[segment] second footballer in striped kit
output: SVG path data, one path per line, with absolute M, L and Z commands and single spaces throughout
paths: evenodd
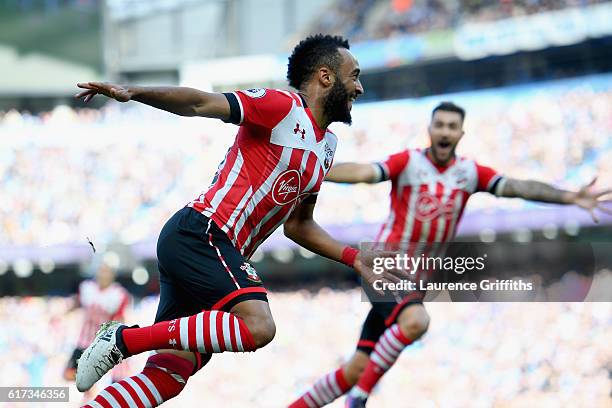
M 468 198 L 476 192 L 485 192 L 506 197 L 518 197 L 529 200 L 562 204 L 575 204 L 589 211 L 595 220 L 594 210 L 610 211 L 600 206 L 602 198 L 607 192 L 593 193 L 590 188 L 593 183 L 576 192 L 563 191 L 544 183 L 528 180 L 519 180 L 499 175 L 496 171 L 467 158 L 455 155 L 455 149 L 463 135 L 464 109 L 450 102 L 443 102 L 434 108 L 428 130 L 432 145 L 426 149 L 408 149 L 392 155 L 382 162 L 370 163 L 344 163 L 335 165 L 325 179 L 334 182 L 357 183 L 361 182 L 374 183 L 391 181 L 389 215 L 376 240 L 388 248 L 401 249 L 413 257 L 424 253 L 434 256 L 433 251 L 440 251 L 444 244 L 453 239 Z M 370 393 L 386 371 L 390 369 L 404 349 L 422 336 L 428 329 L 429 317 L 423 304 L 424 291 L 407 291 L 391 301 L 373 301 L 371 309 L 364 322 L 356 352 L 348 362 L 330 374 L 325 375 L 299 398 L 291 404 L 289 408 L 318 408 L 326 405 L 350 390 L 345 407 L 350 408 L 365 407 Z

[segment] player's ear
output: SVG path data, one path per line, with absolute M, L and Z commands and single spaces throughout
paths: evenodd
M 319 81 L 324 87 L 328 87 L 332 86 L 333 82 L 334 75 L 333 73 L 329 68 L 325 66 L 321 66 L 318 71 L 318 77 Z

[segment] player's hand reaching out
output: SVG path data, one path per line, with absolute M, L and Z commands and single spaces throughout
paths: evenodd
M 77 86 L 85 90 L 75 95 L 75 98 L 79 99 L 83 99 L 84 102 L 89 102 L 96 94 L 101 94 L 118 101 L 119 102 L 126 102 L 131 99 L 132 95 L 128 88 L 119 85 L 101 82 L 88 82 L 84 83 L 78 83 Z
M 577 192 L 575 194 L 572 201 L 576 205 L 588 211 L 591 215 L 594 222 L 600 222 L 595 212 L 596 209 L 612 216 L 612 209 L 603 207 L 603 204 L 612 202 L 610 199 L 605 200 L 604 196 L 612 194 L 612 189 L 608 189 L 603 191 L 593 191 L 593 187 L 598 177 L 595 177 L 591 182 L 583 187 Z
M 356 258 L 353 266 L 356 271 L 361 277 L 366 285 L 373 289 L 377 293 L 383 295 L 385 291 L 376 289 L 374 283 L 375 281 L 379 281 L 382 283 L 399 283 L 404 276 L 400 272 L 393 269 L 387 270 L 381 273 L 376 273 L 371 266 L 372 264 L 372 256 L 364 255 L 364 252 L 360 252 Z
M 375 290 L 378 294 L 384 294 L 380 291 L 374 289 L 374 281 L 382 279 L 379 275 L 374 273 L 372 269 L 362 262 L 360 253 L 355 260 L 353 267 L 363 280 L 362 284 L 364 284 Z

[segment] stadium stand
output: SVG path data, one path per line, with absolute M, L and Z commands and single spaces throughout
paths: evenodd
M 307 31 L 312 32 L 321 32 L 344 33 L 357 40 L 387 39 L 402 34 L 450 29 L 466 23 L 492 21 L 575 7 L 584 7 L 607 2 L 600 0 L 564 0 L 560 1 L 540 0 L 527 1 L 523 0 L 513 1 L 485 0 L 453 0 L 449 1 L 435 0 L 361 0 L 357 1 L 340 0 L 335 2 L 332 8 L 321 15 Z
M 97 230 L 97 239 L 106 242 L 117 239 L 127 244 L 155 238 L 165 219 L 198 193 L 212 178 L 218 164 L 215 159 L 223 156 L 232 139 L 232 126 L 205 120 L 179 118 L 156 111 L 131 106 L 124 110 L 114 104 L 102 110 L 74 110 L 65 106 L 37 115 L 12 111 L 0 114 L 0 138 L 4 147 L 0 156 L 0 181 L 4 187 L 0 216 L 2 231 L 0 245 L 46 245 L 80 241 Z M 612 184 L 612 147 L 609 123 L 612 119 L 612 89 L 608 75 L 548 83 L 546 87 L 525 86 L 426 98 L 357 105 L 354 114 L 354 127 L 337 127 L 340 140 L 336 162 L 351 160 L 377 160 L 406 147 L 423 147 L 427 145 L 426 129 L 431 107 L 441 100 L 451 99 L 467 107 L 466 135 L 458 151 L 513 177 L 541 179 L 571 188 L 577 188 L 599 173 L 602 186 Z M 324 185 L 317 219 L 326 226 L 383 222 L 387 208 L 387 186 L 358 186 Z M 530 205 L 518 200 L 501 200 L 486 195 L 474 197 L 468 210 L 523 209 Z M 168 144 L 168 137 L 179 137 L 182 143 Z

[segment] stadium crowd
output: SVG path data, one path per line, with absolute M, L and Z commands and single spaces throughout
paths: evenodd
M 156 238 L 165 220 L 207 186 L 233 138 L 235 127 L 212 120 L 176 117 L 153 109 L 140 109 L 134 105 L 111 104 L 100 110 L 73 110 L 65 106 L 36 116 L 11 110 L 0 115 L 0 182 L 3 188 L 0 204 L 0 245 L 46 245 L 82 241 L 86 236 L 105 243 L 115 239 L 128 244 Z M 585 79 L 560 86 L 507 88 L 503 90 L 474 92 L 440 97 L 356 105 L 353 116 L 354 127 L 338 126 L 334 128 L 340 139 L 335 162 L 354 160 L 377 160 L 406 147 L 425 147 L 428 139 L 426 129 L 432 107 L 441 100 L 450 98 L 467 108 L 466 133 L 457 151 L 513 177 L 539 179 L 568 188 L 577 188 L 598 173 L 600 185 L 612 186 L 612 88 L 594 86 Z M 319 200 L 317 219 L 324 225 L 343 225 L 363 222 L 381 223 L 386 215 L 388 203 L 388 186 L 384 183 L 376 186 L 361 185 L 351 186 L 324 184 Z M 519 200 L 501 200 L 485 195 L 476 195 L 467 209 L 522 208 L 527 204 Z
M 564 406 L 585 407 L 605 406 L 609 399 L 612 352 L 609 345 L 612 340 L 612 305 L 607 303 L 459 303 L 433 302 L 427 304 L 432 320 L 430 331 L 423 339 L 407 350 L 372 396 L 372 406 L 427 407 L 441 406 L 448 407 Z M 200 406 L 249 407 L 284 407 L 321 374 L 334 368 L 353 351 L 361 320 L 370 306 L 361 300 L 359 289 L 339 290 L 325 288 L 314 291 L 300 290 L 270 294 L 270 302 L 278 327 L 276 338 L 271 344 L 253 354 L 226 354 L 214 357 L 209 368 L 214 375 L 207 375 L 208 367 L 189 380 L 185 393 L 168 403 L 168 407 Z M 0 298 L 0 324 L 7 329 L 0 332 L 0 384 L 15 386 L 69 385 L 62 380 L 62 372 L 74 344 L 82 317 L 79 310 L 67 313 L 72 301 L 67 298 L 26 298 Z M 127 322 L 149 325 L 155 310 L 157 298 L 142 298 L 128 313 Z M 138 372 L 147 356 L 142 355 L 130 360 L 130 371 Z M 72 385 L 70 395 L 73 406 L 80 402 L 81 396 Z M 612 272 L 603 270 L 600 275 L 610 283 Z M 402 400 L 398 400 L 397 390 L 402 390 Z
M 573 7 L 583 7 L 606 2 L 606 0 L 433 0 L 336 0 L 333 5 L 318 17 L 309 29 L 310 32 L 344 33 L 356 41 L 372 40 L 392 37 L 397 35 L 447 29 L 471 22 L 492 21 L 507 18 L 516 17 Z

